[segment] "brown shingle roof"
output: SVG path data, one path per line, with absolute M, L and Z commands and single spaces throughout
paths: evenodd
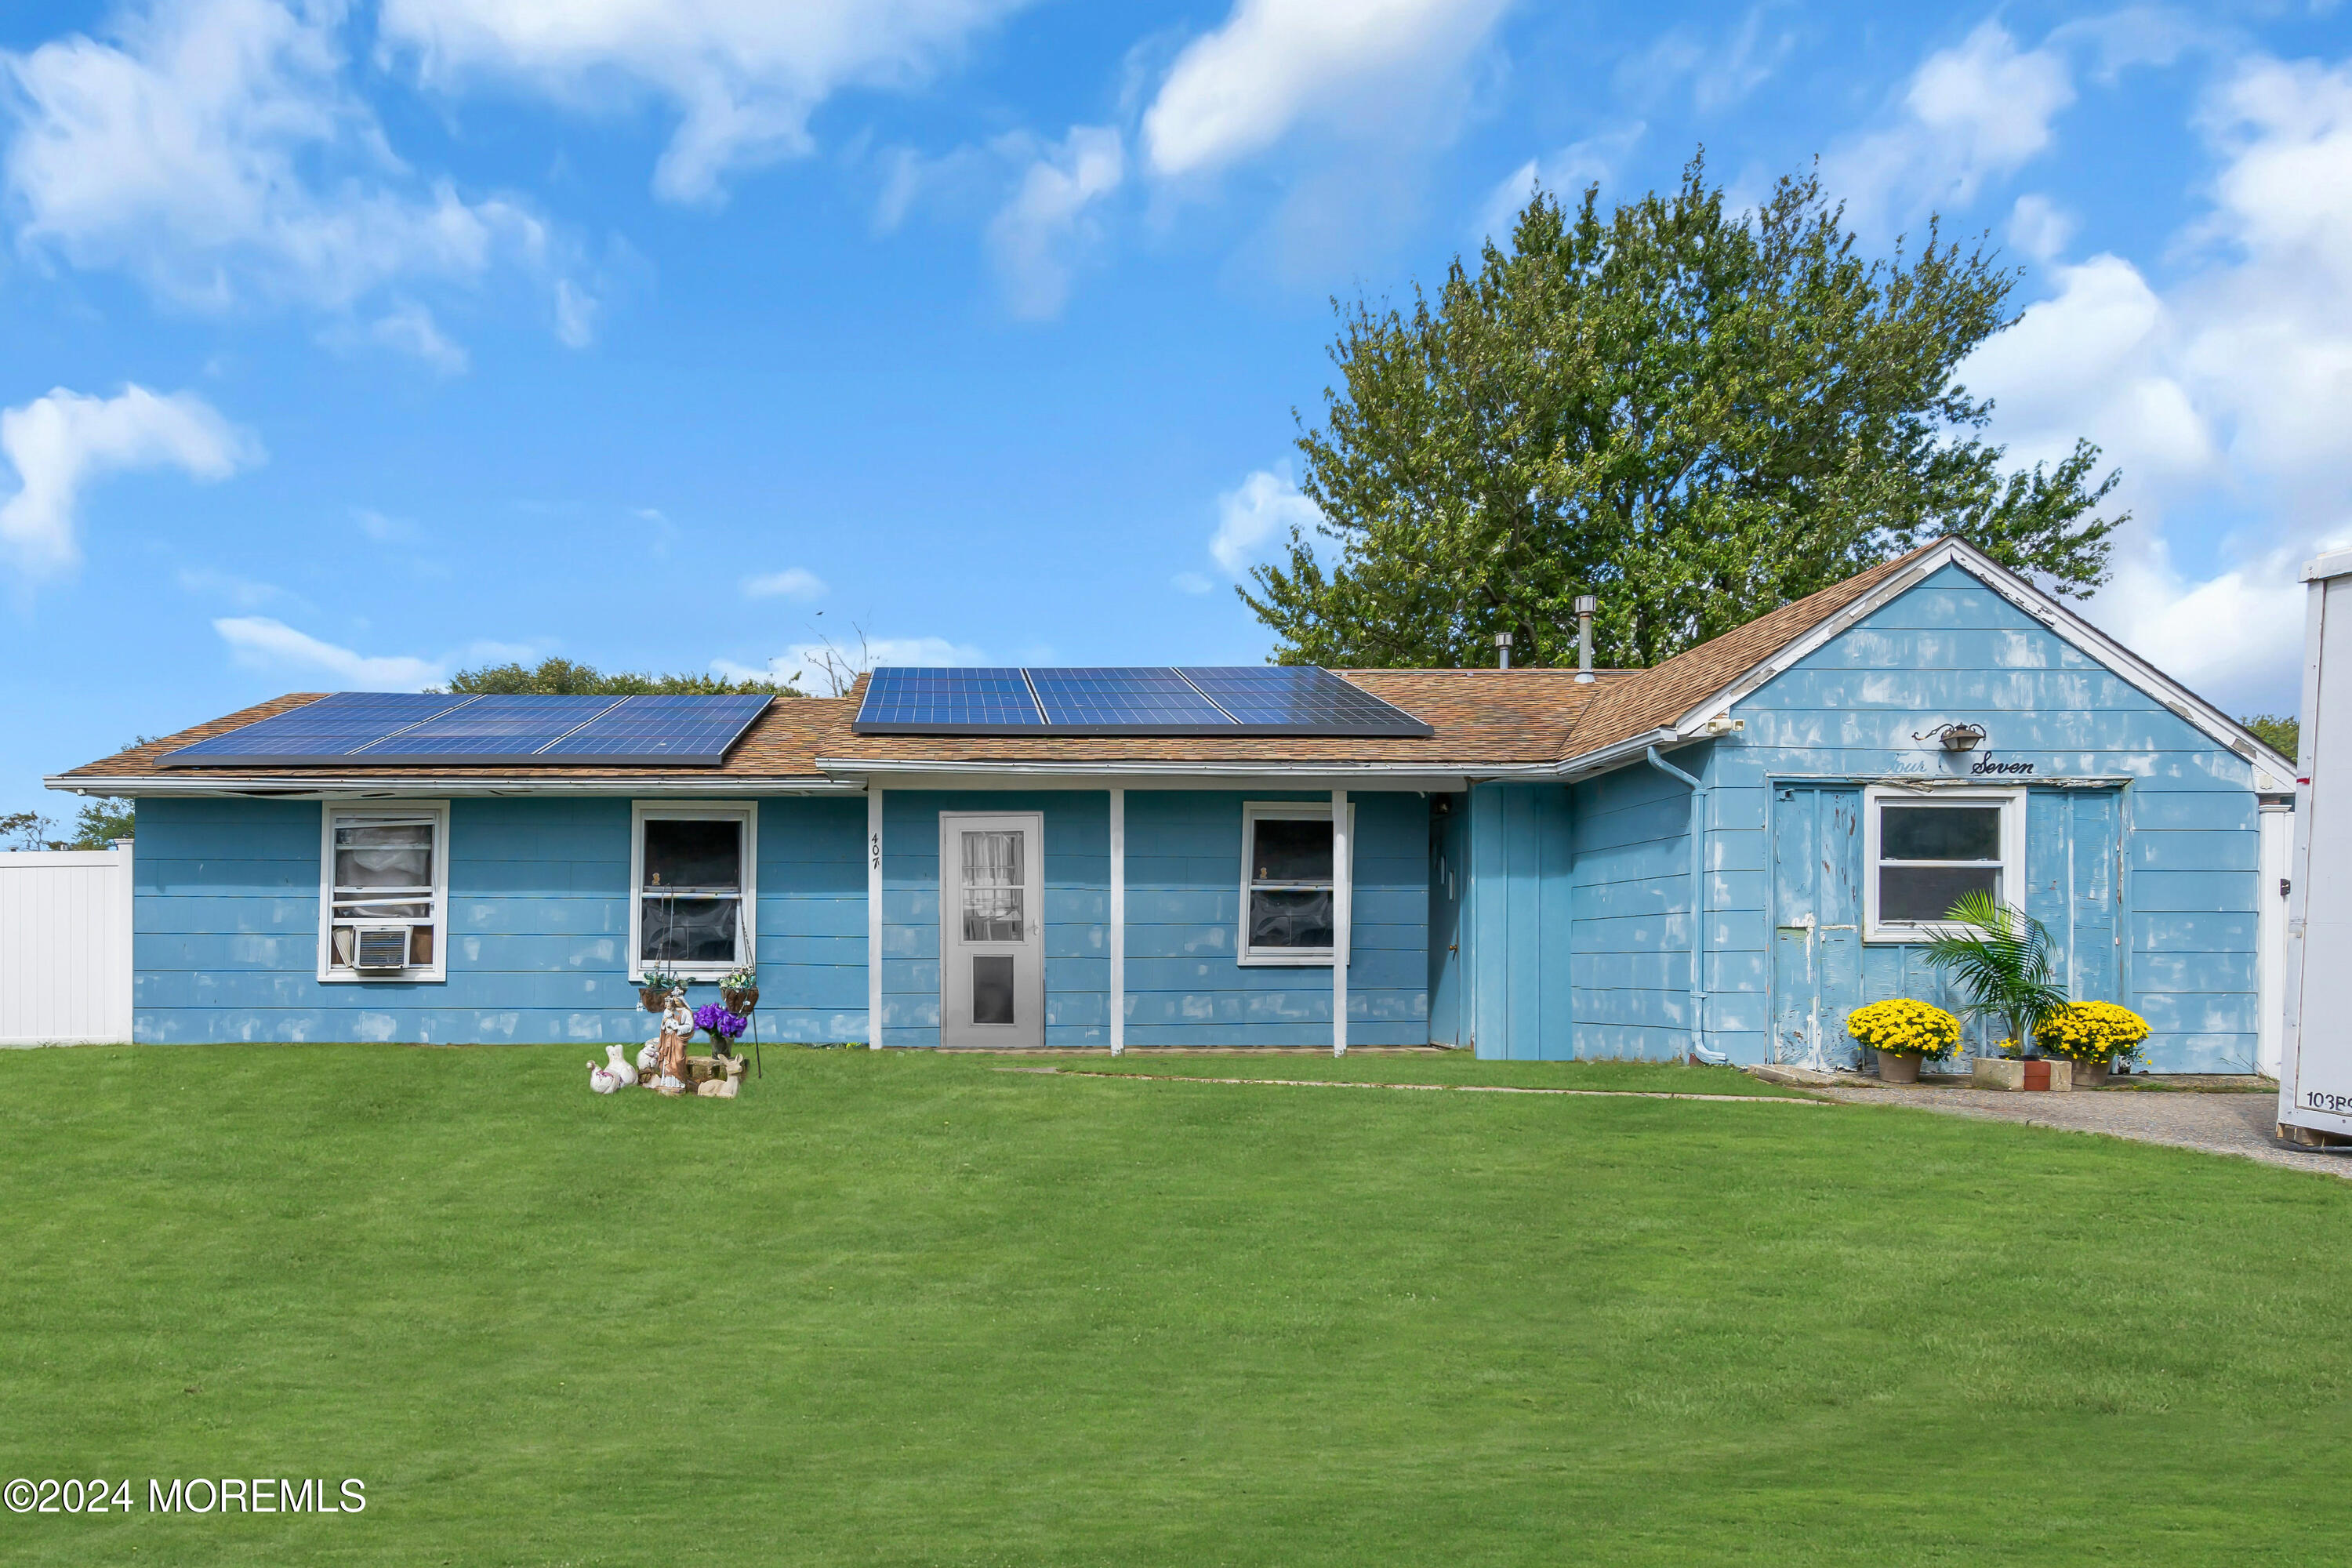
M 1939 539 L 1785 605 L 1612 686 L 1576 727 L 1562 758 L 1571 761 L 1678 721 L 1700 702 L 1727 688 L 1781 650 L 1863 597 L 1943 542 Z

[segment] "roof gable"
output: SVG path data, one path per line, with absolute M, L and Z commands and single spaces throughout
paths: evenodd
M 1694 647 L 1618 689 L 1571 737 L 1574 746 L 1561 771 L 1581 774 L 1616 764 L 1626 752 L 1696 739 L 1732 707 L 1833 639 L 1914 590 L 1958 577 L 1993 592 L 2035 623 L 2227 749 L 2291 782 L 2295 764 L 2259 741 L 2229 715 L 2160 671 L 2054 598 L 1959 540 L 1941 539 Z

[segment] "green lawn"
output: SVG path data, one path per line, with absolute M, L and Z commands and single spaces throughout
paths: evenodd
M 1118 1072 L 1148 1076 L 1309 1079 L 1445 1086 L 1480 1084 L 1568 1089 L 1786 1097 L 1801 1092 L 1760 1081 L 1733 1068 L 1634 1061 L 1479 1061 L 1466 1050 L 1390 1055 L 1356 1053 L 1339 1058 L 1328 1054 L 1177 1055 L 1134 1049 L 1115 1059 L 1105 1054 L 1056 1061 L 1061 1071 L 1082 1074 Z
M 588 1094 L 583 1047 L 460 1050 L 340 1046 L 1 1051 L 0 1478 L 358 1476 L 370 1501 L 360 1516 L 0 1517 L 0 1560 L 15 1563 L 1867 1563 L 2339 1562 L 2352 1526 L 2351 1187 L 2336 1179 L 2171 1150 L 1900 1110 L 1542 1096 L 1344 1092 L 1001 1072 L 987 1058 L 771 1049 L 765 1077 L 733 1104 Z

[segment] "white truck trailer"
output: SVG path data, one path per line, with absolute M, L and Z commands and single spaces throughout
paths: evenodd
M 2281 1137 L 2313 1144 L 2352 1142 L 2352 549 L 2325 554 L 2304 568 L 2308 590 L 2294 842 L 2288 908 L 2287 976 L 2278 1119 Z

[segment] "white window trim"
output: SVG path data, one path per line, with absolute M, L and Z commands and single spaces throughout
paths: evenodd
M 627 975 L 632 984 L 642 984 L 645 969 L 642 931 L 645 825 L 649 820 L 734 820 L 742 824 L 741 908 L 738 922 L 736 958 L 729 962 L 676 963 L 672 966 L 679 977 L 691 981 L 716 981 L 743 963 L 756 963 L 757 889 L 756 885 L 758 804 L 751 801 L 635 801 L 632 806 L 628 892 Z
M 1255 952 L 1248 943 L 1252 887 L 1251 862 L 1256 822 L 1266 819 L 1330 821 L 1332 809 L 1328 802 L 1244 802 L 1243 807 L 1239 900 L 1236 933 L 1236 963 L 1244 966 L 1330 967 L 1335 962 L 1331 949 L 1274 949 Z M 1357 838 L 1355 806 L 1351 802 L 1347 809 L 1348 864 L 1335 867 L 1334 898 L 1336 910 L 1352 907 L 1352 897 L 1343 900 L 1339 895 L 1343 879 L 1352 895 L 1352 864 Z M 1337 932 L 1342 951 L 1346 948 L 1350 932 Z
M 329 984 L 440 983 L 446 981 L 448 947 L 449 802 L 438 801 L 370 802 L 362 806 L 322 802 L 317 980 Z M 428 817 L 434 824 L 432 921 L 434 962 L 428 965 L 408 966 L 397 972 L 364 972 L 336 968 L 331 961 L 334 900 L 334 829 L 338 823 L 370 818 L 410 820 Z
M 1937 789 L 1927 792 L 1872 784 L 1864 788 L 1863 939 L 1865 942 L 1917 943 L 1930 942 L 1954 929 L 1946 922 L 1883 921 L 1879 915 L 1881 807 L 1884 803 L 1914 805 L 1998 805 L 2003 808 L 2001 825 L 2000 885 L 2003 901 L 2021 908 L 2025 888 L 2025 850 L 2026 790 L 2022 787 L 1994 789 Z

